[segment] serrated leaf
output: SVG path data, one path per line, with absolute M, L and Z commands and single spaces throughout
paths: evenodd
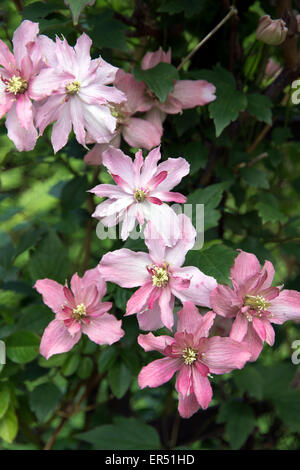
M 246 167 L 241 169 L 241 175 L 245 182 L 251 186 L 257 188 L 269 189 L 269 183 L 267 175 L 265 172 L 255 168 L 250 167 Z
M 241 92 L 236 89 L 236 83 L 233 75 L 219 65 L 216 65 L 213 70 L 204 70 L 199 72 L 204 79 L 212 83 L 216 86 L 216 100 L 209 104 L 209 113 L 214 122 L 216 130 L 216 136 L 219 137 L 224 129 L 233 121 L 237 119 L 240 112 L 245 110 L 247 105 L 247 97 Z
M 134 418 L 116 418 L 114 424 L 99 426 L 87 432 L 76 435 L 77 439 L 85 441 L 93 444 L 94 448 L 100 450 L 151 450 L 160 449 L 159 437 L 157 431 L 152 427 Z
M 30 394 L 29 401 L 31 410 L 35 413 L 39 421 L 42 422 L 47 418 L 49 414 L 54 412 L 58 405 L 62 395 L 60 391 L 54 384 L 50 383 L 45 383 L 35 388 Z
M 234 371 L 233 378 L 237 386 L 242 393 L 246 393 L 251 396 L 259 400 L 261 400 L 263 396 L 263 379 L 260 373 L 255 367 L 248 366 L 241 370 Z
M 6 344 L 6 353 L 8 358 L 14 362 L 18 364 L 22 364 L 30 362 L 38 356 L 39 352 L 39 348 L 40 340 L 36 335 L 31 332 L 25 331 L 19 331 L 14 333 L 7 339 Z
M 246 404 L 240 402 L 236 402 L 232 400 L 233 401 L 226 402 L 222 404 L 218 418 L 218 422 L 225 422 L 225 427 L 229 442 L 231 448 L 235 450 L 240 448 L 244 444 L 246 440 L 253 430 L 256 422 L 255 418 L 254 413 L 251 407 Z
M 56 280 L 58 282 L 64 283 L 69 274 L 69 263 L 66 252 L 66 249 L 54 231 L 43 237 L 41 241 L 36 246 L 34 251 L 31 256 L 29 266 L 29 271 L 33 279 L 39 279 L 48 278 Z
M 95 1 L 96 0 L 64 0 L 64 2 L 70 9 L 72 14 L 73 20 L 75 26 L 78 22 L 79 17 L 81 13 L 86 6 L 90 6 L 94 5 Z
M 264 193 L 259 196 L 259 200 L 255 206 L 259 214 L 262 219 L 263 223 L 281 221 L 279 222 L 285 223 L 288 218 L 280 211 L 279 206 L 279 202 L 277 198 L 273 194 L 269 193 Z
M 108 381 L 112 391 L 115 396 L 119 399 L 123 397 L 127 391 L 130 385 L 132 379 L 132 375 L 130 371 L 124 363 L 118 363 L 114 364 L 114 366 L 109 369 L 108 376 Z
M 189 196 L 187 200 L 187 204 L 193 204 L 194 207 L 197 204 L 204 204 L 204 229 L 207 230 L 211 228 L 216 226 L 220 217 L 221 217 L 221 213 L 215 209 L 219 204 L 222 198 L 223 192 L 230 186 L 230 182 L 225 181 L 225 182 L 214 184 L 209 186 L 205 188 L 199 188 Z M 192 221 L 195 226 L 196 224 L 196 211 L 193 206 L 193 214 Z
M 247 95 L 248 105 L 247 110 L 248 108 L 249 113 L 260 121 L 262 121 L 270 125 L 272 124 L 272 110 L 271 112 L 272 103 L 270 99 L 266 96 L 259 94 L 254 93 Z
M 245 110 L 247 103 L 247 99 L 245 95 L 241 92 L 233 88 L 229 85 L 225 83 L 222 84 L 221 92 L 217 91 L 216 97 L 217 96 L 216 100 L 209 104 L 209 112 L 210 116 L 214 121 L 215 126 L 216 130 L 216 136 L 219 137 L 223 131 L 231 122 L 236 120 L 240 112 Z
M 169 93 L 173 91 L 174 87 L 174 81 L 178 80 L 179 76 L 177 71 L 175 67 L 170 64 L 162 62 L 152 68 L 145 70 L 143 70 L 136 66 L 133 71 L 137 81 L 141 81 L 145 82 L 162 103 L 164 103 Z
M 214 277 L 219 283 L 224 284 L 230 284 L 229 273 L 230 275 L 230 269 L 233 264 L 234 260 L 238 253 L 232 249 L 224 245 L 215 245 L 203 251 L 203 250 L 198 251 L 194 250 L 190 251 L 187 255 L 185 262 L 185 266 L 196 266 L 203 272 L 207 275 Z

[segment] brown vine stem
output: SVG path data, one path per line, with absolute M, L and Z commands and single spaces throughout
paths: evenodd
M 75 414 L 81 410 L 81 405 L 85 399 L 89 396 L 90 392 L 97 386 L 101 379 L 102 375 L 96 372 L 92 377 L 87 384 L 86 389 L 81 397 L 78 402 L 74 403 L 74 405 L 68 405 L 66 411 L 61 413 L 63 416 L 58 426 L 57 426 L 47 442 L 43 450 L 51 450 L 58 436 L 66 422 Z M 76 388 L 73 394 L 74 398 L 75 398 L 82 384 L 79 384 Z
M 188 60 L 190 60 L 193 55 L 217 32 L 232 16 L 234 16 L 238 15 L 238 10 L 233 6 L 231 6 L 229 12 L 217 26 L 195 46 L 195 47 L 182 61 L 177 68 L 178 72 Z

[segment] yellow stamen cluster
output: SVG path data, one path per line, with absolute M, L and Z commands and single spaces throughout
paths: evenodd
M 76 308 L 73 309 L 73 315 L 72 315 L 75 320 L 81 320 L 84 315 L 85 317 L 86 313 L 86 308 L 84 304 L 82 303 L 80 304 L 78 304 Z
M 187 347 L 182 351 L 183 353 L 182 358 L 183 358 L 186 365 L 190 365 L 195 361 L 196 361 L 198 355 L 197 351 L 192 348 L 188 347 Z
M 166 267 L 161 267 L 155 266 L 153 269 L 153 273 L 152 277 L 153 285 L 157 287 L 165 287 L 168 283 L 169 279 L 169 275 L 167 270 Z
M 143 190 L 137 189 L 134 194 L 134 198 L 136 201 L 137 202 L 143 202 L 145 200 L 146 196 L 145 192 Z
M 116 118 L 120 123 L 125 119 L 125 115 L 120 107 L 121 106 L 114 105 L 110 104 L 112 105 L 109 105 L 110 111 L 112 116 Z
M 246 295 L 244 303 L 245 306 L 249 306 L 251 309 L 256 311 L 261 312 L 267 309 L 271 304 L 263 297 L 259 295 L 255 296 L 250 295 Z
M 14 95 L 21 94 L 25 93 L 28 87 L 28 85 L 27 81 L 22 78 L 22 77 L 14 75 L 10 80 L 8 80 L 6 88 L 7 91 L 14 94 Z
M 80 88 L 81 84 L 79 81 L 75 81 L 71 82 L 65 87 L 66 93 L 70 95 L 74 95 L 77 94 Z

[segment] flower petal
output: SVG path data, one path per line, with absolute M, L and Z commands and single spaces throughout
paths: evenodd
M 205 347 L 203 347 L 203 352 L 205 355 L 203 361 L 209 368 L 211 373 L 220 374 L 227 373 L 237 368 L 239 369 L 243 368 L 245 364 L 250 358 L 250 353 L 245 343 L 240 343 L 230 338 L 216 337 L 207 338 L 205 341 Z
M 155 350 L 162 353 L 166 347 L 166 346 L 170 345 L 174 342 L 174 338 L 170 337 L 171 336 L 163 335 L 155 337 L 151 332 L 147 334 L 140 334 L 138 337 L 138 344 L 147 352 Z
M 102 259 L 99 265 L 99 272 L 106 281 L 114 282 L 122 287 L 137 287 L 146 283 L 149 279 L 149 274 L 147 270 L 147 266 L 152 264 L 151 260 L 148 254 L 141 252 L 135 252 L 124 248 L 119 250 L 105 254 Z
M 125 333 L 123 329 L 121 328 L 122 322 L 121 320 L 117 320 L 114 315 L 104 313 L 98 317 L 91 319 L 90 324 L 83 324 L 82 331 L 88 336 L 90 340 L 100 345 L 106 344 L 110 345 L 118 341 L 123 337 Z
M 58 320 L 53 320 L 47 327 L 44 332 L 42 338 L 40 346 L 40 353 L 48 360 L 52 355 L 57 354 L 63 353 L 69 351 L 79 340 L 81 336 L 81 330 L 76 335 L 72 336 L 62 322 Z
M 156 360 L 147 365 L 148 366 L 143 367 L 138 377 L 138 384 L 142 389 L 148 386 L 152 388 L 157 387 L 169 381 L 177 370 L 179 370 L 182 364 L 182 360 L 181 359 L 165 357 L 166 358 Z
M 212 399 L 213 393 L 208 377 L 203 377 L 202 374 L 198 371 L 196 367 L 192 367 L 192 371 L 193 391 L 197 401 L 202 408 L 205 409 L 208 407 Z

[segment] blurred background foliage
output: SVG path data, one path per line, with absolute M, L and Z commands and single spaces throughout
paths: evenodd
M 173 382 L 156 389 L 138 390 L 137 375 L 142 366 L 158 356 L 154 353 L 145 353 L 137 344 L 138 329 L 136 319 L 122 316 L 131 291 L 109 284 L 106 299 L 114 302 L 112 313 L 122 319 L 126 334 L 120 342 L 110 347 L 99 347 L 85 337 L 69 352 L 45 360 L 38 352 L 42 332 L 53 316 L 32 287 L 37 279 L 47 277 L 63 282 L 76 272 L 80 274 L 96 265 L 104 253 L 122 247 L 120 240 L 99 240 L 96 235 L 97 221 L 90 216 L 99 200 L 86 191 L 97 184 L 110 182 L 110 177 L 103 167 L 87 167 L 83 161 L 85 151 L 72 136 L 64 149 L 53 156 L 49 128 L 31 152 L 18 152 L 6 135 L 6 128 L 2 119 L 0 131 L 1 188 L 0 193 L 0 338 L 6 342 L 7 364 L 0 367 L 0 449 L 224 449 L 299 449 L 300 413 L 300 370 L 291 360 L 293 341 L 300 339 L 300 325 L 289 322 L 276 328 L 276 342 L 273 349 L 266 345 L 257 362 L 237 371 L 213 379 L 214 397 L 207 411 L 200 411 L 189 420 L 181 419 L 177 412 L 177 400 Z M 289 73 L 285 46 L 264 46 L 254 38 L 259 17 L 265 13 L 276 19 L 284 1 L 235 1 L 239 15 L 224 25 L 180 71 L 180 78 L 206 79 L 216 85 L 217 100 L 205 107 L 185 111 L 180 115 L 166 117 L 162 142 L 162 158 L 182 156 L 191 164 L 191 172 L 177 190 L 189 196 L 188 202 L 205 204 L 205 245 L 199 253 L 190 252 L 186 263 L 196 265 L 223 283 L 228 282 L 229 270 L 238 248 L 255 253 L 262 263 L 267 258 L 275 264 L 277 282 L 292 290 L 300 288 L 300 107 L 291 103 L 291 80 L 300 77 L 300 69 L 293 72 L 284 83 L 264 74 L 267 59 L 274 59 Z M 39 22 L 40 32 L 52 37 L 63 34 L 72 45 L 84 30 L 93 40 L 92 54 L 131 72 L 147 51 L 172 48 L 172 62 L 175 67 L 228 12 L 229 1 L 183 0 L 12 1 L 4 0 L 0 6 L 0 38 L 9 45 L 14 31 L 23 19 Z M 130 240 L 124 245 L 136 250 L 143 249 L 142 243 Z M 291 3 L 295 13 L 300 13 L 300 1 Z M 123 142 L 122 149 L 132 155 L 134 151 Z M 300 48 L 300 38 L 293 38 Z

